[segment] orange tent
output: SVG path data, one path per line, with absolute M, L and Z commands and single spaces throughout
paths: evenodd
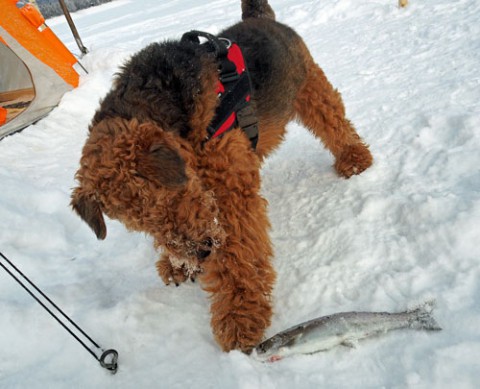
M 78 61 L 45 23 L 44 18 L 36 8 L 31 4 L 15 0 L 0 0 L 0 138 L 19 130 L 35 122 L 49 113 L 59 102 L 64 93 L 78 86 L 79 75 L 77 71 Z

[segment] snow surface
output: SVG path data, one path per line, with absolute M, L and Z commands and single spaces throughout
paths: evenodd
M 0 142 L 0 249 L 103 347 L 118 349 L 120 369 L 115 376 L 106 371 L 29 297 L 5 272 L 0 269 L 0 388 L 309 388 L 374 387 L 476 388 L 480 379 L 480 260 L 477 245 L 480 241 L 480 2 L 476 0 L 411 0 L 407 9 L 398 8 L 396 0 L 271 0 L 279 20 L 297 29 L 333 84 L 342 92 L 348 116 L 371 147 L 376 163 L 364 174 L 345 180 L 337 177 L 332 168 L 333 158 L 303 127 L 292 123 L 285 144 L 263 165 L 263 193 L 268 200 L 278 280 L 274 295 L 275 314 L 267 336 L 306 320 L 341 311 L 399 311 L 430 298 L 437 298 L 436 318 L 444 330 L 438 333 L 400 331 L 362 341 L 356 349 L 340 348 L 314 355 L 293 357 L 273 364 L 262 364 L 239 352 L 221 353 L 209 329 L 209 298 L 196 283 L 178 287 L 164 287 L 153 266 L 158 256 L 149 237 L 128 231 L 117 221 L 108 221 L 108 238 L 101 242 L 69 208 L 69 198 L 89 122 L 101 98 L 108 90 L 117 67 L 133 53 L 153 41 L 177 37 L 191 28 L 216 32 L 240 19 L 240 0 L 193 1 L 119 0 L 73 14 L 76 25 L 90 53 L 81 60 L 90 72 L 47 118 Z M 73 51 L 78 51 L 64 18 L 53 18 L 48 23 Z

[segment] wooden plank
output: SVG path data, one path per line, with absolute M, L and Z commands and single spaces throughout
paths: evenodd
M 35 93 L 33 88 L 24 88 L 26 89 L 21 89 L 4 92 L 0 92 L 0 106 L 4 107 L 7 111 L 6 122 L 8 122 L 13 119 L 19 115 L 28 107 L 30 103 L 35 97 Z
M 7 109 L 7 113 L 6 122 L 8 122 L 16 117 L 23 112 L 26 108 L 21 108 L 17 109 Z
M 35 92 L 33 88 L 24 88 L 26 89 L 21 89 L 3 92 L 0 92 L 0 102 L 3 106 L 13 102 L 26 101 L 32 101 L 35 96 Z

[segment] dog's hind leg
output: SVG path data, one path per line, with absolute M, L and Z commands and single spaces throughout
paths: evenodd
M 334 89 L 320 68 L 312 62 L 308 68 L 306 80 L 298 94 L 295 103 L 295 109 L 298 117 L 309 130 L 324 143 L 325 147 L 331 151 L 335 158 L 335 169 L 342 176 L 347 178 L 355 174 L 359 174 L 370 166 L 373 160 L 367 145 L 362 140 L 351 123 L 345 116 L 345 110 L 340 93 Z

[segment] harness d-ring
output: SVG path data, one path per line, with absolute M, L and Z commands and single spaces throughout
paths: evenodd
M 229 49 L 232 45 L 232 41 L 227 38 L 221 37 L 217 38 L 221 41 L 222 41 L 226 43 L 226 48 Z

